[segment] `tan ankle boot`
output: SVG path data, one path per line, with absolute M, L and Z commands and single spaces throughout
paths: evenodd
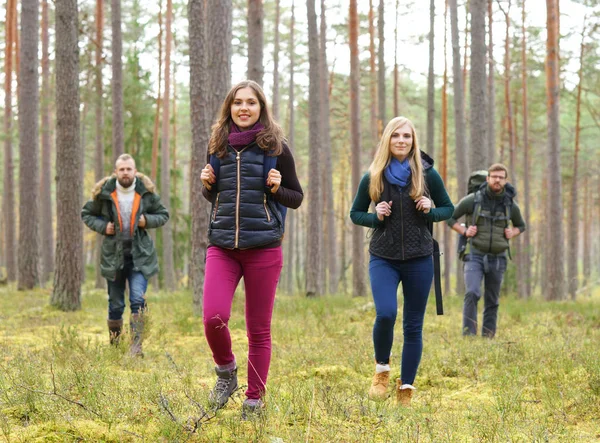
M 413 394 L 413 391 L 417 389 L 411 385 L 402 383 L 401 379 L 396 379 L 396 403 L 405 407 L 410 407 L 411 403 L 411 399 Z
M 385 400 L 388 396 L 388 390 L 390 374 L 390 370 L 378 373 L 376 372 L 373 378 L 371 386 L 368 393 L 369 399 L 378 401 L 381 400 Z

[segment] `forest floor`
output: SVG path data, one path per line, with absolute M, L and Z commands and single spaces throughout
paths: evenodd
M 236 294 L 230 328 L 238 362 L 241 387 L 222 411 L 214 412 L 208 406 L 207 397 L 215 379 L 211 355 L 204 338 L 201 318 L 193 317 L 190 292 L 149 293 L 149 323 L 143 359 L 128 357 L 126 343 L 110 348 L 106 326 L 106 293 L 85 284 L 81 312 L 63 313 L 48 306 L 50 290 L 19 292 L 6 286 L 0 289 L 0 441 L 19 442 L 38 441 L 169 442 L 173 441 L 348 442 L 483 442 L 509 441 L 538 442 L 600 441 L 600 290 L 575 302 L 544 302 L 538 299 L 527 301 L 506 297 L 501 300 L 498 334 L 494 340 L 461 336 L 461 297 L 446 297 L 446 316 L 436 317 L 434 300 L 430 300 L 425 321 L 423 358 L 415 384 L 417 390 L 410 410 L 395 405 L 392 398 L 381 403 L 366 398 L 374 367 L 371 333 L 375 310 L 370 297 L 358 298 L 335 296 L 312 299 L 278 294 L 273 319 L 273 354 L 264 413 L 256 419 L 241 421 L 241 410 L 247 367 L 247 349 L 242 294 Z M 392 358 L 392 375 L 398 378 L 402 336 L 399 320 Z

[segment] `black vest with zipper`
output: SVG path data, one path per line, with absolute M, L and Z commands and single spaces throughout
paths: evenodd
M 280 240 L 283 235 L 282 224 L 272 196 L 265 183 L 263 167 L 264 152 L 255 142 L 238 151 L 228 146 L 226 156 L 220 159 L 220 168 L 217 186 L 217 191 L 213 198 L 209 231 L 209 244 L 228 249 L 249 249 L 266 245 Z
M 380 201 L 393 201 L 390 216 L 385 218 L 383 227 L 379 227 L 374 230 L 370 243 L 369 252 L 374 255 L 383 258 L 395 260 L 404 260 L 433 255 L 433 241 L 426 218 L 422 212 L 416 209 L 416 204 L 410 196 L 410 184 L 404 188 L 391 184 L 383 177 L 384 188 Z M 426 190 L 425 195 L 430 198 Z

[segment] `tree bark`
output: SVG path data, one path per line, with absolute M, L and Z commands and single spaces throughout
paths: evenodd
M 82 226 L 80 215 L 81 207 L 80 203 L 82 192 L 82 175 L 81 150 L 79 136 L 79 84 L 78 80 L 79 66 L 78 31 L 78 13 L 76 0 L 56 0 L 56 107 L 57 111 L 56 144 L 56 169 L 62 172 L 57 175 L 57 214 L 61 214 L 57 221 L 57 243 L 54 288 L 51 298 L 51 304 L 66 312 L 80 309 L 81 280 Z
M 333 177 L 332 146 L 330 132 L 330 126 L 329 73 L 327 61 L 327 33 L 325 0 L 321 0 L 320 45 L 320 91 L 321 103 L 322 147 L 321 151 L 324 156 L 323 167 L 323 206 L 325 211 L 326 249 L 328 285 L 327 289 L 330 294 L 336 293 L 339 279 L 339 268 L 335 222 L 335 202 L 333 188 Z M 320 268 L 325 270 L 325 265 Z
M 262 0 L 248 0 L 248 14 L 247 18 L 248 34 L 248 70 L 247 75 L 248 79 L 253 80 L 262 86 L 264 73 L 263 58 L 263 48 L 264 44 L 263 39 L 263 23 L 264 17 Z
M 121 0 L 112 0 L 111 5 L 111 15 L 112 37 L 111 45 L 112 55 L 112 133 L 113 163 L 124 151 L 124 118 L 123 95 L 122 60 L 122 40 L 121 17 Z
M 39 113 L 39 76 L 38 72 L 39 62 L 38 55 L 39 33 L 39 0 L 23 0 L 21 6 L 21 30 L 20 83 L 18 104 L 19 112 L 19 149 L 20 153 L 19 170 L 19 193 L 20 197 L 19 214 L 18 290 L 32 289 L 39 281 L 39 195 L 39 127 L 38 123 Z
M 444 183 L 448 183 L 448 178 L 447 174 L 448 168 L 448 96 L 447 92 L 448 86 L 448 73 L 447 50 L 447 43 L 448 1 L 446 0 L 444 12 L 444 67 L 442 93 L 442 158 L 440 174 Z M 453 231 L 449 229 L 444 229 L 444 291 L 447 295 L 450 291 L 451 273 L 453 255 L 451 249 Z
M 399 115 L 399 97 L 398 93 L 399 83 L 398 51 L 398 26 L 399 0 L 396 0 L 395 7 L 395 17 L 394 40 L 394 61 L 393 84 L 393 103 L 394 117 Z M 432 2 L 435 0 L 431 0 Z
M 486 103 L 486 58 L 485 35 L 485 20 L 487 8 L 487 0 L 471 0 L 471 60 L 470 83 L 470 145 L 471 149 L 470 156 L 470 170 L 486 169 L 489 165 L 487 158 L 488 145 L 486 116 L 487 112 Z
M 165 44 L 164 85 L 162 129 L 161 146 L 161 200 L 165 207 L 170 211 L 171 207 L 170 153 L 170 75 L 171 65 L 170 67 L 172 36 L 172 0 L 167 0 L 167 8 L 165 22 L 166 31 Z M 167 290 L 172 291 L 176 289 L 173 254 L 173 242 L 172 223 L 169 223 L 162 228 L 162 241 L 163 263 L 162 262 L 164 284 Z
M 274 40 L 273 63 L 273 88 L 272 111 L 273 118 L 277 121 L 279 121 L 280 96 L 279 89 L 279 62 L 280 40 L 280 34 L 279 30 L 280 22 L 280 0 L 275 0 L 275 6 L 276 10 L 275 15 Z
M 368 15 L 369 25 L 369 34 L 370 38 L 369 49 L 370 58 L 369 59 L 369 65 L 370 69 L 369 74 L 370 98 L 370 128 L 371 134 L 372 154 L 374 155 L 376 148 L 376 140 L 378 136 L 377 101 L 377 86 L 376 63 L 375 36 L 374 15 L 373 0 L 369 0 L 369 11 Z
M 488 64 L 487 87 L 487 135 L 488 145 L 487 158 L 488 164 L 494 163 L 496 147 L 495 114 L 495 64 L 493 54 L 493 4 L 494 0 L 488 0 Z
M 156 182 L 158 171 L 159 135 L 161 105 L 162 71 L 162 41 L 163 37 L 162 14 L 162 0 L 159 0 L 159 5 L 158 24 L 159 28 L 158 37 L 158 89 L 156 101 L 156 108 L 153 131 L 151 167 L 151 177 L 154 182 Z
M 379 41 L 378 54 L 378 138 L 381 137 L 386 120 L 386 103 L 385 80 L 385 61 L 384 46 L 385 42 L 384 21 L 384 6 L 385 0 L 380 0 L 378 10 L 378 37 Z
M 350 0 L 349 15 L 350 62 L 351 67 L 350 76 L 350 97 L 351 131 L 352 173 L 352 191 L 357 190 L 361 177 L 361 161 L 360 142 L 361 138 L 360 129 L 360 96 L 359 91 L 360 67 L 358 53 L 358 42 L 359 22 L 357 8 L 357 0 Z M 363 228 L 353 224 L 352 233 L 352 255 L 353 281 L 352 292 L 353 296 L 366 296 L 366 288 L 364 264 L 364 241 Z M 380 65 L 380 69 L 384 65 Z
M 435 0 L 430 0 L 430 20 L 429 43 L 429 58 L 428 81 L 427 94 L 428 98 L 427 103 L 427 153 L 434 158 L 435 140 L 435 88 L 434 61 L 434 56 L 435 52 L 434 41 L 435 9 Z
M 102 73 L 103 63 L 103 55 L 102 51 L 103 45 L 104 11 L 104 0 L 96 0 L 96 39 L 95 62 L 95 90 L 96 94 L 95 101 L 95 178 L 97 182 L 104 177 L 104 141 L 103 137 L 104 125 L 103 100 L 103 77 Z M 105 287 L 105 280 L 101 274 L 100 263 L 101 257 L 102 235 L 97 233 L 95 247 L 95 286 L 100 289 Z
M 7 278 L 9 282 L 15 281 L 17 277 L 17 252 L 16 231 L 14 170 L 12 140 L 13 125 L 12 104 L 12 79 L 13 65 L 16 4 L 16 0 L 7 0 L 6 13 L 5 71 L 4 118 L 4 131 L 5 135 L 4 148 L 4 197 L 3 208 L 4 230 L 4 241 L 6 257 Z
M 575 139 L 574 153 L 569 215 L 568 240 L 568 258 L 567 262 L 568 276 L 568 292 L 571 299 L 575 301 L 578 287 L 578 276 L 579 240 L 578 235 L 579 229 L 579 199 L 578 188 L 580 184 L 578 177 L 579 173 L 580 138 L 581 126 L 581 102 L 583 78 L 583 69 L 585 50 L 586 17 L 583 24 L 583 29 L 581 34 L 580 55 L 580 65 L 578 75 L 577 97 L 576 106 Z M 589 221 L 585 220 L 586 224 Z
M 41 115 L 42 166 L 40 187 L 41 207 L 40 220 L 42 220 L 41 229 L 42 261 L 43 264 L 41 281 L 44 283 L 48 280 L 54 268 L 54 246 L 52 200 L 51 185 L 52 163 L 51 158 L 52 152 L 51 141 L 50 118 L 50 73 L 49 50 L 49 17 L 48 4 L 47 0 L 42 0 L 42 62 Z
M 198 172 L 204 167 L 206 163 L 211 111 L 206 98 L 209 92 L 207 65 L 208 44 L 206 30 L 207 21 L 205 0 L 190 0 L 188 4 L 190 71 L 190 110 L 192 137 L 191 155 L 190 194 L 191 238 L 191 250 L 189 274 L 193 297 L 193 308 L 196 315 L 201 316 L 206 252 L 208 244 L 207 235 L 210 205 L 202 196 L 202 183 Z
M 522 24 L 523 42 L 521 55 L 522 55 L 522 94 L 523 140 L 524 163 L 523 180 L 524 216 L 529 228 L 529 232 L 534 232 L 530 215 L 530 164 L 529 155 L 530 151 L 529 136 L 528 111 L 528 90 L 527 79 L 528 75 L 527 68 L 527 38 L 525 22 L 526 15 L 525 10 L 526 1 L 523 0 L 522 7 Z M 531 236 L 528 232 L 522 239 L 522 265 L 524 270 L 525 288 L 525 298 L 531 297 L 532 291 L 532 281 L 531 240 Z
M 307 0 L 308 39 L 309 57 L 309 167 L 311 173 L 311 179 L 308 186 L 308 198 L 311 203 L 308 208 L 308 226 L 307 257 L 311 257 L 306 266 L 306 297 L 319 296 L 323 294 L 322 281 L 320 277 L 320 269 L 323 265 L 322 248 L 323 242 L 322 221 L 323 205 L 321 191 L 321 167 L 320 156 L 322 144 L 321 106 L 320 91 L 319 45 L 316 14 L 315 9 L 315 0 Z
M 548 300 L 560 300 L 564 298 L 564 242 L 562 196 L 562 183 L 560 167 L 560 137 L 559 114 L 559 77 L 558 34 L 558 13 L 556 0 L 546 0 L 547 14 L 547 41 L 546 74 L 547 106 L 548 134 L 548 168 L 547 173 L 549 189 L 554 189 L 553 196 L 548 202 L 548 217 L 552 222 L 552 233 L 545 244 L 551 253 L 547 258 L 547 277 L 548 291 L 544 293 Z
M 209 128 L 220 107 L 223 100 L 231 87 L 231 62 L 232 50 L 231 46 L 232 34 L 232 0 L 222 0 L 220 1 L 209 1 L 206 3 L 207 11 L 207 25 L 208 59 L 207 63 L 209 71 L 209 95 L 210 99 L 209 116 Z
M 289 45 L 288 49 L 290 60 L 289 94 L 288 109 L 289 120 L 288 129 L 288 144 L 291 152 L 293 153 L 295 149 L 295 106 L 294 102 L 295 98 L 294 72 L 295 70 L 295 38 L 294 34 L 295 22 L 295 14 L 294 1 L 292 0 L 291 11 Z M 295 249 L 295 244 L 297 235 L 297 215 L 296 211 L 290 211 L 286 219 L 287 227 L 286 238 L 287 252 L 285 262 L 285 284 L 286 292 L 290 294 L 294 292 L 294 280 L 293 278 L 296 260 Z M 297 163 L 300 160 L 296 159 Z

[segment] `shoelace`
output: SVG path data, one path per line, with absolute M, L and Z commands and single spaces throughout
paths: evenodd
M 226 392 L 231 381 L 231 379 L 227 379 L 219 377 L 218 376 L 217 382 L 214 389 L 215 394 L 219 395 L 219 396 Z

